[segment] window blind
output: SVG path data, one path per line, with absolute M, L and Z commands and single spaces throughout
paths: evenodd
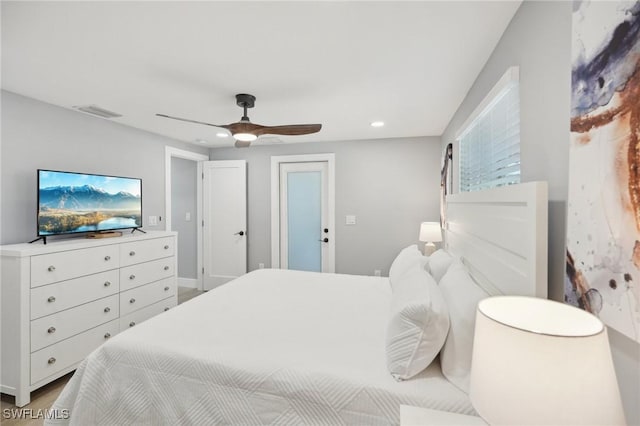
M 520 182 L 520 110 L 519 87 L 518 80 L 505 73 L 506 80 L 504 76 L 486 100 L 482 103 L 485 104 L 468 125 L 462 129 L 459 138 L 459 180 L 461 192 L 478 190 L 513 184 Z

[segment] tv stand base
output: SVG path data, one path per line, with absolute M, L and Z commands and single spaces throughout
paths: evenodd
M 43 242 L 46 246 L 47 242 L 47 237 L 45 236 L 41 236 L 31 241 L 29 241 L 29 244 L 33 243 L 40 240 L 43 240 Z
M 146 234 L 146 231 L 145 231 L 140 228 L 132 228 L 131 234 L 132 233 L 134 233 L 136 231 L 143 232 L 141 233 Z

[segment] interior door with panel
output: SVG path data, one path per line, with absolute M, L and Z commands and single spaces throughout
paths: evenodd
M 247 269 L 247 211 L 246 162 L 241 159 L 231 161 L 208 161 L 203 163 L 203 262 L 204 290 L 210 290 L 246 273 Z
M 322 272 L 333 272 L 334 268 L 332 258 L 329 254 L 333 243 L 332 239 L 333 233 L 329 228 L 328 165 L 326 161 L 310 162 L 280 163 L 280 209 L 280 268 L 289 269 Z

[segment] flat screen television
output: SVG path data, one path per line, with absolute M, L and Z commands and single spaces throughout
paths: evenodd
M 94 232 L 101 232 L 125 229 L 136 229 L 142 227 L 142 179 L 134 178 L 102 175 L 38 169 L 38 209 L 37 222 L 38 236 L 43 237 L 55 235 Z

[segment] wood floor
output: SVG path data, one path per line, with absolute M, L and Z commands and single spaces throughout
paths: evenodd
M 0 412 L 0 423 L 4 426 L 38 426 L 43 424 L 44 418 L 38 418 L 38 413 L 42 413 L 51 407 L 73 374 L 72 372 L 36 390 L 31 393 L 31 403 L 23 407 L 21 412 L 14 404 L 14 397 L 1 393 Z M 199 295 L 203 294 L 203 291 L 191 288 L 178 287 L 178 304 L 183 303 Z

